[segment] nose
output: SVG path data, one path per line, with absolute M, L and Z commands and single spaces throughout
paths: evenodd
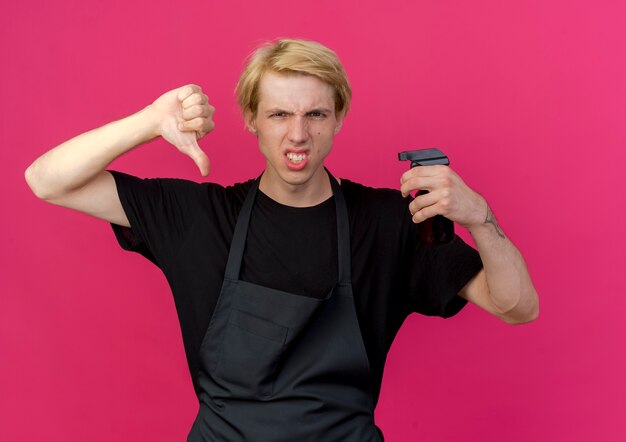
M 288 135 L 289 141 L 295 145 L 299 145 L 305 143 L 308 139 L 308 124 L 306 120 L 303 116 L 293 116 L 290 123 Z

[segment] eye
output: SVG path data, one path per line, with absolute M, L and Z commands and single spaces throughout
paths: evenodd
M 284 112 L 274 112 L 269 115 L 270 118 L 278 119 L 286 117 L 286 113 Z
M 322 119 L 326 117 L 326 115 L 324 112 L 316 111 L 312 111 L 307 114 L 308 116 L 313 118 L 316 119 Z

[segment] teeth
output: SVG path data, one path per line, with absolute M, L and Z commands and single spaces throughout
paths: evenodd
M 305 159 L 305 154 L 287 153 L 286 157 L 287 156 L 289 160 L 295 163 L 298 163 Z

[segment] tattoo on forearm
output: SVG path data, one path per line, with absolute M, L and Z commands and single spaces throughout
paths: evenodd
M 506 238 L 505 235 L 499 226 L 491 209 L 488 207 L 487 215 L 484 224 L 492 224 L 495 229 L 497 234 L 502 238 Z

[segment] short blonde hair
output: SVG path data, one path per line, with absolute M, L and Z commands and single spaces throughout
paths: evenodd
M 260 98 L 259 93 L 259 86 L 263 74 L 268 71 L 285 75 L 311 75 L 332 86 L 335 92 L 335 114 L 345 116 L 349 110 L 351 98 L 351 91 L 347 75 L 337 56 L 333 51 L 319 43 L 311 41 L 290 39 L 281 39 L 274 42 L 269 42 L 256 49 L 249 57 L 237 85 L 236 90 L 237 99 L 242 112 L 250 111 L 252 115 L 256 115 Z

